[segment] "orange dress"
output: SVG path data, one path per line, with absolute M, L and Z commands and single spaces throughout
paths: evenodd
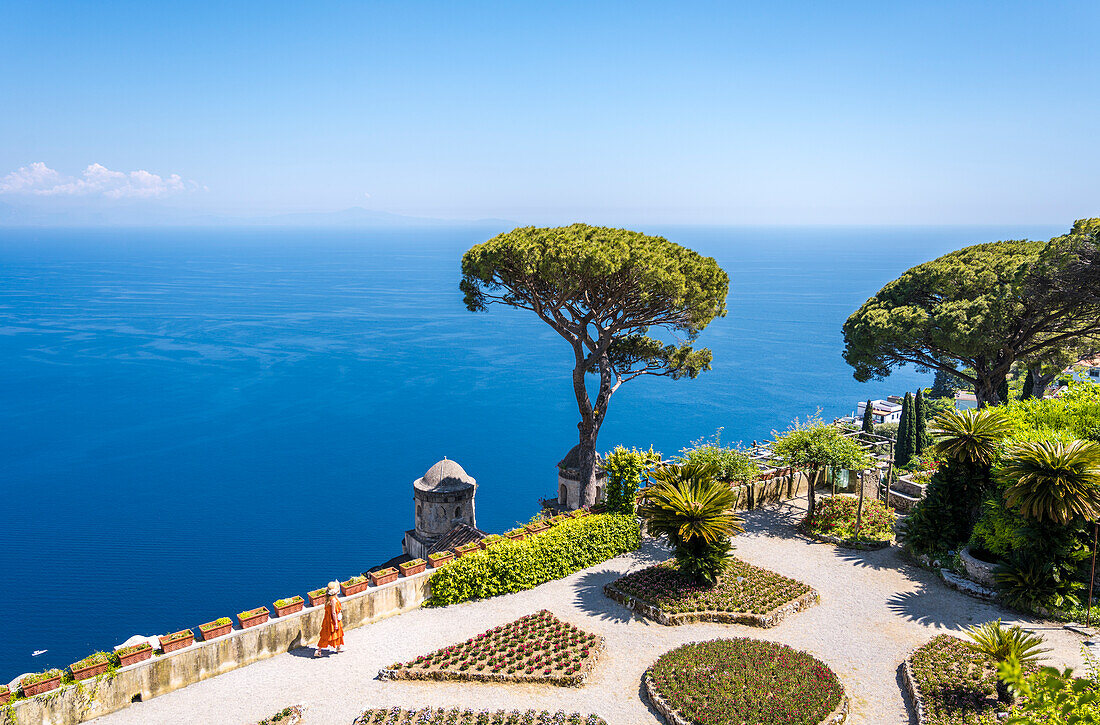
M 341 615 L 342 607 L 338 598 L 332 597 L 325 607 L 325 612 L 317 648 L 342 646 L 344 642 L 344 630 Z

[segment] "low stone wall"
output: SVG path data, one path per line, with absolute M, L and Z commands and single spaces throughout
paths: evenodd
M 789 615 L 802 611 L 820 602 L 820 594 L 812 589 L 804 594 L 764 614 L 740 612 L 714 611 L 667 613 L 651 603 L 630 595 L 615 587 L 613 583 L 609 583 L 604 586 L 605 595 L 626 607 L 646 617 L 666 626 L 675 626 L 699 622 L 713 622 L 727 624 L 739 624 L 764 628 L 775 627 Z
M 197 642 L 189 647 L 120 669 L 99 679 L 92 679 L 10 704 L 6 713 L 0 708 L 0 717 L 9 716 L 4 725 L 71 725 L 127 707 L 133 702 L 143 701 L 238 668 L 316 642 L 325 612 L 320 605 L 283 617 L 273 618 L 266 623 L 243 630 L 239 629 L 213 640 Z M 341 599 L 344 627 L 350 629 L 419 607 L 430 595 L 429 578 L 433 572 L 429 570 Z

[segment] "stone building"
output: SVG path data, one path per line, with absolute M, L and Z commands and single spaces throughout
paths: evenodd
M 596 464 L 597 468 L 596 485 L 593 490 L 588 490 L 588 500 L 581 502 L 580 497 L 580 473 L 579 444 L 572 448 L 558 464 L 558 506 L 568 510 L 578 509 L 583 506 L 602 502 L 606 499 L 607 475 L 603 468 L 602 458 L 597 454 Z
M 429 553 L 447 549 L 484 538 L 485 534 L 476 528 L 475 505 L 476 480 L 467 474 L 457 462 L 445 458 L 431 467 L 424 475 L 413 483 L 415 511 L 415 529 L 406 531 L 403 543 L 404 554 L 414 558 L 426 558 Z

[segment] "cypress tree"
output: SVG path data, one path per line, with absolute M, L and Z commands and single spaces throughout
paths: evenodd
M 865 411 L 863 416 L 862 425 L 862 432 L 870 433 L 874 433 L 874 426 L 872 400 L 868 399 L 866 403 Z
M 916 447 L 914 451 L 914 455 L 919 455 L 931 443 L 929 435 L 927 431 L 927 417 L 928 413 L 925 401 L 923 388 L 918 390 L 915 400 L 915 431 Z
M 915 442 L 915 418 L 913 409 L 914 405 L 911 393 L 907 392 L 903 400 L 902 412 L 895 447 L 895 466 L 901 468 L 907 467 L 912 459 Z
M 1034 376 L 1032 370 L 1029 368 L 1026 375 L 1020 397 L 1021 400 L 1025 400 L 1034 397 Z

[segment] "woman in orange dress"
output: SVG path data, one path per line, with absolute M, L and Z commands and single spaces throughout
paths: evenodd
M 319 641 L 314 653 L 314 657 L 320 656 L 322 649 L 334 648 L 337 653 L 341 653 L 344 640 L 344 630 L 342 622 L 342 607 L 337 595 L 339 591 L 339 584 L 336 580 L 328 584 L 326 593 L 325 610 Z

